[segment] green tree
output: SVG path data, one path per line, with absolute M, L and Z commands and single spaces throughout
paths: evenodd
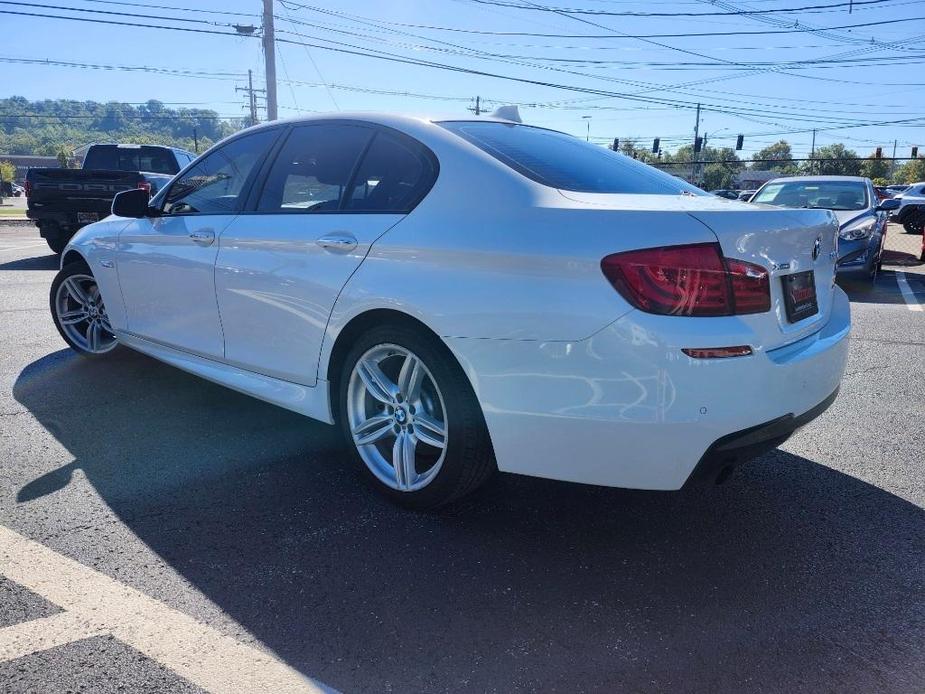
M 201 150 L 243 127 L 243 119 L 221 119 L 214 111 L 202 109 L 170 109 L 159 101 L 151 100 L 140 106 L 116 102 L 103 104 L 91 101 L 57 100 L 30 101 L 22 97 L 0 98 L 0 153 L 29 154 L 55 156 L 63 149 L 68 152 L 82 145 L 103 141 L 129 142 L 141 144 L 160 144 L 180 147 L 192 151 L 194 147 L 193 131 L 197 130 Z
M 0 180 L 8 182 L 14 180 L 16 171 L 15 165 L 8 161 L 4 161 L 0 160 Z
M 860 175 L 862 163 L 855 151 L 847 149 L 842 143 L 834 143 L 817 149 L 810 162 L 806 162 L 803 167 L 804 171 L 817 175 L 846 175 L 855 176 Z
M 863 161 L 860 170 L 860 175 L 873 179 L 882 179 L 886 180 L 890 174 L 890 164 L 882 158 L 877 158 L 873 153 Z
M 756 170 L 764 170 L 779 171 L 783 173 L 790 173 L 795 171 L 791 146 L 786 140 L 781 140 L 760 150 L 754 157 L 755 161 L 751 167 Z
M 896 183 L 915 183 L 921 181 L 925 181 L 925 158 L 919 157 L 919 158 L 908 161 L 896 170 L 892 180 Z

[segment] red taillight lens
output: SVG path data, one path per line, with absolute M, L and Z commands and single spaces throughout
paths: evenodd
M 32 182 L 28 180 L 26 180 L 24 184 L 24 196 L 29 197 L 32 191 Z
M 734 301 L 734 313 L 738 314 L 759 313 L 770 311 L 770 286 L 768 272 L 763 267 L 740 260 L 726 258 L 725 260 L 731 280 L 731 284 Z
M 770 311 L 770 297 L 768 272 L 760 266 L 737 260 L 725 259 L 718 244 L 706 243 L 646 249 L 613 254 L 600 261 L 603 273 L 624 298 L 637 308 L 650 313 L 687 316 L 721 316 Z
M 144 190 L 150 195 L 151 191 L 151 186 L 150 182 L 144 181 L 138 181 L 136 188 Z

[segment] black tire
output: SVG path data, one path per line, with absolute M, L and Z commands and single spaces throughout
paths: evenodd
M 913 234 L 922 234 L 925 223 L 919 218 L 915 218 L 903 223 L 903 227 L 906 233 Z
M 52 282 L 49 297 L 49 302 L 52 318 L 56 328 L 61 336 L 71 349 L 84 357 L 95 359 L 107 357 L 124 349 L 117 343 L 105 352 L 96 352 L 90 351 L 74 340 L 62 324 L 58 312 L 56 302 L 59 290 L 64 282 L 75 275 L 86 275 L 93 277 L 92 272 L 86 263 L 82 261 L 77 261 L 64 266 L 57 274 Z M 103 305 L 101 296 L 99 304 Z
M 371 329 L 357 339 L 344 359 L 338 380 L 336 411 L 341 429 L 352 458 L 364 477 L 381 493 L 399 505 L 418 510 L 429 510 L 445 505 L 470 493 L 487 481 L 497 469 L 490 439 L 481 408 L 466 375 L 447 347 L 432 336 L 410 326 L 398 325 L 385 325 Z M 378 345 L 396 345 L 412 352 L 424 363 L 443 396 L 448 435 L 443 463 L 435 477 L 423 488 L 413 491 L 402 491 L 389 487 L 374 474 L 363 460 L 353 439 L 347 409 L 349 383 L 355 365 L 365 353 Z
M 50 249 L 56 254 L 61 254 L 66 246 L 69 239 L 58 236 L 53 237 L 48 237 L 45 239 Z

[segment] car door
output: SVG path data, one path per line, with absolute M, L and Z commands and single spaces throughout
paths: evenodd
M 235 217 L 262 162 L 280 131 L 278 127 L 243 135 L 219 146 L 174 181 L 153 203 L 161 210 L 161 216 L 133 220 L 120 234 L 117 255 L 118 274 L 126 308 L 128 332 L 176 348 L 213 358 L 223 358 L 224 342 L 215 296 L 214 269 L 218 249 L 217 238 Z
M 225 339 L 226 358 L 231 364 L 270 376 L 310 386 L 315 384 L 322 339 L 337 295 L 377 238 L 403 219 L 431 186 L 438 170 L 432 154 L 419 143 L 403 135 L 356 122 L 321 122 L 293 128 L 272 165 L 268 166 L 262 188 L 253 194 L 253 209 L 238 216 L 222 234 L 216 267 L 216 290 Z

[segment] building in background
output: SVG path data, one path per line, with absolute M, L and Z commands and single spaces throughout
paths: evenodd
M 60 168 L 60 164 L 58 158 L 53 156 L 16 155 L 9 154 L 0 154 L 0 161 L 8 161 L 16 167 L 15 181 L 20 182 L 24 180 L 28 170 L 32 168 L 40 168 L 44 167 L 53 168 Z

